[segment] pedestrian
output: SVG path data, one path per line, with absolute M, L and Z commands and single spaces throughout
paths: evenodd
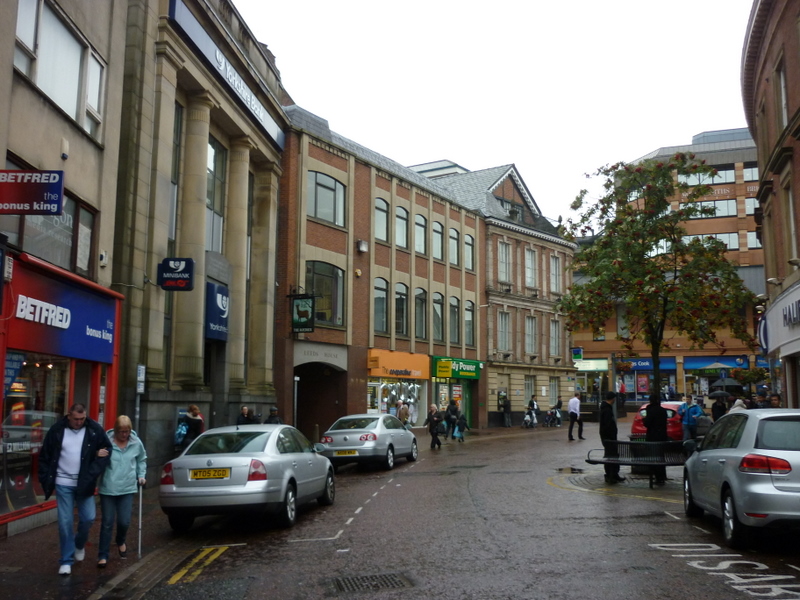
M 643 419 L 643 423 L 647 430 L 645 436 L 645 440 L 649 442 L 661 442 L 669 440 L 667 429 L 667 411 L 655 397 L 651 397 L 646 413 Z M 666 466 L 652 466 L 651 469 L 658 485 L 663 485 L 666 480 Z
M 769 397 L 769 408 L 781 408 L 782 404 L 780 395 L 776 393 L 772 393 Z
M 512 425 L 511 412 L 511 402 L 507 395 L 504 392 L 502 405 L 504 418 L 504 427 L 510 428 Z
M 188 411 L 182 418 L 187 425 L 187 431 L 181 444 L 181 448 L 185 448 L 205 430 L 205 424 L 204 419 L 197 405 L 192 404 L 188 407 Z
M 570 421 L 568 435 L 569 441 L 574 441 L 573 432 L 574 424 L 578 422 L 578 435 L 579 439 L 584 440 L 583 434 L 583 422 L 580 415 L 580 400 L 577 390 L 572 398 L 568 402 L 568 410 Z
M 718 396 L 715 400 L 711 407 L 712 417 L 713 421 L 715 422 L 722 416 L 727 412 L 727 405 L 724 399 Z
M 697 418 L 704 414 L 702 410 L 696 403 L 696 399 L 689 396 L 686 402 L 682 403 L 678 409 L 678 413 L 681 418 L 683 429 L 683 441 L 697 438 Z
M 133 430 L 130 418 L 121 414 L 115 421 L 114 428 L 106 433 L 111 445 L 110 462 L 100 480 L 99 491 L 102 514 L 98 553 L 98 568 L 105 568 L 108 561 L 112 534 L 116 520 L 116 543 L 120 558 L 127 558 L 126 536 L 130 525 L 133 502 L 139 486 L 144 486 L 146 482 L 147 456 L 144 445 Z
M 396 415 L 399 420 L 405 425 L 407 425 L 409 418 L 409 407 L 401 400 L 397 400 L 397 406 Z
M 94 493 L 98 477 L 102 474 L 109 462 L 110 441 L 100 424 L 88 417 L 84 404 L 76 404 L 70 407 L 67 415 L 49 428 L 39 454 L 38 478 L 44 492 L 46 501 L 55 491 L 56 499 L 60 550 L 59 575 L 70 575 L 73 562 L 85 560 L 85 547 L 90 529 L 96 515 Z M 77 533 L 73 531 L 74 511 L 77 506 L 78 524 Z
M 562 416 L 563 402 L 561 396 L 557 396 L 557 401 L 555 405 L 554 412 L 556 420 L 557 427 L 561 427 L 562 423 Z
M 264 424 L 283 424 L 282 419 L 278 415 L 278 411 L 277 407 L 273 406 L 269 409 L 269 416 L 265 419 Z
M 618 458 L 617 439 L 618 430 L 613 406 L 615 402 L 616 393 L 612 392 L 608 392 L 599 410 L 599 431 L 602 443 L 605 451 L 603 455 L 607 458 Z M 615 484 L 626 479 L 619 475 L 620 468 L 620 464 L 604 464 L 605 476 L 606 483 Z M 657 395 L 655 400 L 658 401 Z
M 729 414 L 731 413 L 748 410 L 745 403 L 742 399 L 736 399 L 733 405 L 728 412 Z
M 237 418 L 236 425 L 241 425 L 258 424 L 258 419 L 249 410 L 249 409 L 246 405 L 241 406 L 241 411 Z
M 431 443 L 430 448 L 433 449 L 437 448 L 441 449 L 441 442 L 438 436 L 439 434 L 439 428 L 443 420 L 443 416 L 435 404 L 431 404 L 425 421 L 422 426 L 427 425 L 429 433 L 431 437 Z
M 459 414 L 456 424 L 455 435 L 457 437 L 459 442 L 464 442 L 464 434 L 466 430 L 470 430 L 467 421 L 465 414 L 463 412 Z
M 446 427 L 445 436 L 445 441 L 447 441 L 448 437 L 452 437 L 456 426 L 459 412 L 458 407 L 455 400 L 451 399 L 445 411 L 445 423 Z

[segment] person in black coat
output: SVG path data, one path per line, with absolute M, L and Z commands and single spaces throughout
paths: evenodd
M 724 415 L 726 414 L 727 410 L 727 405 L 725 401 L 722 397 L 717 397 L 711 407 L 712 417 L 713 421 L 715 422 Z
M 615 416 L 613 411 L 616 394 L 613 392 L 607 392 L 605 400 L 601 405 L 599 412 L 599 432 L 605 451 L 604 456 L 607 458 L 614 458 L 618 456 L 617 441 L 618 430 Z M 625 480 L 625 478 L 619 475 L 620 465 L 608 464 L 604 465 L 606 483 L 614 484 Z
M 437 406 L 431 403 L 427 417 L 423 425 L 427 425 L 429 433 L 431 436 L 431 444 L 430 448 L 433 449 L 437 448 L 441 449 L 441 442 L 438 436 L 439 434 L 438 428 L 444 417 L 440 411 L 439 413 Z
M 648 441 L 669 441 L 667 429 L 667 411 L 660 403 L 657 398 L 652 397 L 646 411 L 646 413 L 643 419 L 643 423 L 647 430 L 645 440 Z M 654 466 L 651 467 L 658 485 L 663 485 L 666 480 L 666 466 Z
M 454 434 L 459 413 L 458 407 L 455 401 L 451 399 L 446 409 L 445 414 L 446 422 L 445 441 Z

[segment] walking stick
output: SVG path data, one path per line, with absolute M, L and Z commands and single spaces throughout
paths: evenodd
M 139 505 L 138 528 L 138 558 L 141 559 L 142 557 L 142 512 L 143 486 L 139 484 Z

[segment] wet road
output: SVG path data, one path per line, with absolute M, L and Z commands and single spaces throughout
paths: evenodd
M 83 584 L 60 582 L 51 568 L 41 585 L 60 585 L 60 597 L 177 599 L 216 598 L 417 598 L 422 597 L 491 599 L 548 598 L 624 599 L 629 598 L 687 599 L 700 595 L 706 600 L 756 597 L 800 598 L 800 547 L 789 536 L 756 540 L 751 551 L 734 552 L 723 548 L 718 522 L 711 518 L 690 521 L 683 517 L 680 468 L 668 468 L 669 483 L 652 491 L 645 475 L 632 475 L 624 468 L 628 481 L 615 487 L 604 484 L 602 467 L 584 463 L 587 450 L 600 447 L 595 424 L 586 424 L 586 441 L 567 443 L 565 429 L 504 431 L 470 438 L 463 444 L 448 443 L 441 451 L 429 451 L 427 436 L 420 435 L 420 460 L 414 464 L 400 460 L 393 471 L 339 469 L 336 502 L 331 508 L 312 505 L 303 510 L 292 530 L 277 529 L 262 520 L 212 517 L 200 519 L 188 534 L 175 537 L 155 505 L 146 506 L 144 558 L 94 578 L 85 564 Z M 12 581 L 0 572 L 2 591 Z

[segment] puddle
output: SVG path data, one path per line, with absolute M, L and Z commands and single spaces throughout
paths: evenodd
M 559 468 L 556 470 L 560 473 L 574 473 L 579 474 L 584 472 L 584 469 L 580 468 L 568 467 L 564 467 L 566 468 Z

